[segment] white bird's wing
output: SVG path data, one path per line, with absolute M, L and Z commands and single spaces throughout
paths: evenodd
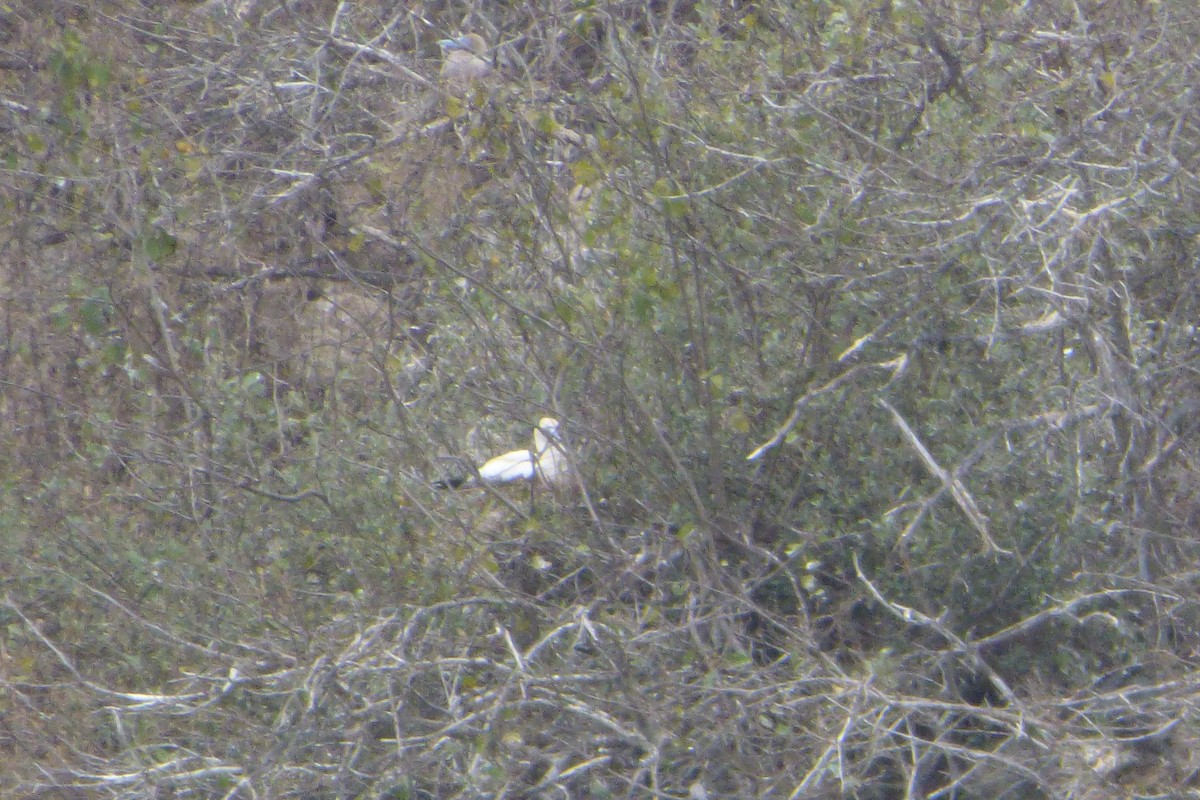
M 515 450 L 493 458 L 484 463 L 479 469 L 479 473 L 482 480 L 487 483 L 504 483 L 521 480 L 528 480 L 532 479 L 534 472 L 533 458 L 529 450 Z

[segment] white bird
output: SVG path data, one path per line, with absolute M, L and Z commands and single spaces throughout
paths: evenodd
M 533 431 L 533 450 L 515 450 L 489 459 L 479 469 L 479 475 L 483 482 L 491 484 L 538 480 L 549 485 L 559 484 L 567 478 L 568 461 L 562 447 L 562 441 L 558 430 L 559 424 L 555 418 L 543 417 Z

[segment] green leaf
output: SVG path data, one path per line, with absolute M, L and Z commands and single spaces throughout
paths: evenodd
M 601 175 L 600 171 L 593 162 L 589 159 L 584 158 L 572 165 L 572 175 L 574 180 L 577 185 L 590 186 L 597 182 Z
M 537 116 L 535 125 L 538 131 L 549 136 L 553 135 L 560 126 L 550 113 L 544 113 Z
M 173 255 L 177 246 L 177 240 L 163 229 L 155 226 L 151 232 L 143 237 L 142 244 L 144 254 L 152 260 L 157 261 Z
M 812 225 L 816 223 L 818 219 L 818 215 L 812 207 L 801 200 L 797 200 L 793 207 L 793 212 L 797 220 L 806 225 Z
M 111 82 L 111 67 L 106 63 L 101 62 L 97 63 L 93 62 L 86 65 L 84 69 L 85 78 L 89 87 L 93 89 L 98 89 L 106 87 Z
M 108 310 L 110 305 L 107 296 L 107 290 L 101 289 L 101 295 L 87 298 L 80 307 L 80 321 L 84 331 L 94 336 L 100 336 L 108 331 Z
M 117 341 L 111 341 L 102 349 L 101 360 L 104 365 L 114 366 L 124 364 L 127 354 L 127 350 L 123 342 Z
M 570 304 L 565 301 L 560 299 L 555 301 L 554 306 L 555 313 L 561 320 L 569 325 L 573 322 L 576 316 L 575 310 Z
M 685 217 L 688 212 L 690 204 L 688 198 L 684 197 L 663 199 L 662 204 L 663 211 L 669 216 L 677 219 Z
M 651 193 L 658 201 L 664 213 L 673 218 L 680 218 L 686 215 L 690 206 L 690 201 L 686 193 L 674 186 L 672 182 L 665 178 L 660 178 L 651 189 Z
M 63 332 L 70 329 L 72 321 L 69 313 L 70 305 L 64 301 L 53 304 L 49 310 L 50 319 L 53 329 L 59 332 Z
M 653 319 L 654 313 L 654 300 L 651 295 L 643 291 L 634 292 L 631 302 L 631 310 L 637 320 L 643 324 L 647 324 Z

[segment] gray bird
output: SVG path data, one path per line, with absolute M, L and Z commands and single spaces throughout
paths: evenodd
M 455 86 L 463 86 L 486 77 L 493 71 L 492 64 L 487 60 L 488 46 L 483 37 L 475 33 L 469 33 L 453 39 L 442 39 L 438 43 L 443 52 L 444 61 L 440 73 L 444 81 Z

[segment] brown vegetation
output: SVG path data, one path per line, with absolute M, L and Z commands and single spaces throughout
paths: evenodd
M 1197 561 L 1200 325 L 1199 12 L 1191 0 L 1003 2 L 450 2 L 58 1 L 0 8 L 0 378 L 1 462 L 0 795 L 17 797 L 502 798 L 1091 798 L 1200 795 Z M 539 417 L 560 419 L 575 487 L 555 495 L 486 486 L 439 492 L 434 484 L 526 439 Z M 472 31 L 490 43 L 488 80 L 445 85 L 437 40 Z

